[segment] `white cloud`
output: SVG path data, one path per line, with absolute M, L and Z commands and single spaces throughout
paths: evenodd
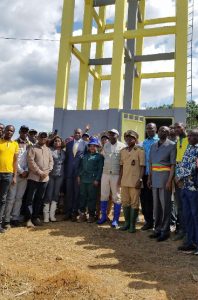
M 19 120 L 24 123 L 28 123 L 40 130 L 43 128 L 50 130 L 52 126 L 53 114 L 53 108 L 55 93 L 55 84 L 58 58 L 59 42 L 33 41 L 8 40 L 0 39 L 0 100 L 1 104 L 0 119 L 7 123 L 13 123 L 19 126 Z M 0 37 L 33 38 L 52 39 L 59 40 L 60 36 L 57 32 L 57 27 L 61 21 L 62 0 L 53 1 L 41 0 L 28 1 L 24 0 L 2 0 L 0 3 L 0 16 L 1 22 L 0 33 Z

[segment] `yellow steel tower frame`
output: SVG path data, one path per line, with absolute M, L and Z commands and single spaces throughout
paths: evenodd
M 139 110 L 141 102 L 141 83 L 142 79 L 158 78 L 165 78 L 170 77 L 174 78 L 174 98 L 173 105 L 175 109 L 185 109 L 186 105 L 187 60 L 188 11 L 188 0 L 176 0 L 176 15 L 162 18 L 149 19 L 145 19 L 145 12 L 146 4 L 151 0 L 82 0 L 82 9 L 84 13 L 82 30 L 82 34 L 78 36 L 73 36 L 74 28 L 74 20 L 75 0 L 64 0 L 61 37 L 57 80 L 55 104 L 55 109 L 67 110 L 71 57 L 74 54 L 80 62 L 80 66 L 78 87 L 77 110 L 86 110 L 88 79 L 90 73 L 94 80 L 92 98 L 92 110 L 100 110 L 101 86 L 103 80 L 110 80 L 109 109 L 124 109 Z M 175 35 L 175 52 L 143 55 L 144 37 L 151 37 L 162 36 L 165 35 Z M 142 62 L 147 61 L 168 60 L 171 59 L 175 61 L 175 67 L 174 72 L 168 72 L 166 71 L 158 73 L 142 73 Z M 128 92 L 124 90 L 125 70 L 125 66 L 127 63 L 127 56 L 134 62 L 133 69 L 134 74 L 133 83 L 129 82 L 128 89 L 129 93 L 127 107 L 123 102 L 123 94 Z M 127 8 L 132 2 L 136 10 L 132 17 L 137 18 L 136 25 L 130 29 L 128 25 L 129 19 L 127 21 Z M 106 9 L 107 5 L 115 5 L 115 15 L 114 22 L 110 24 L 106 22 Z M 113 41 L 113 53 L 111 58 L 104 58 L 104 43 L 107 41 Z M 111 74 L 106 75 L 102 74 L 102 65 L 111 64 Z M 90 51 L 92 43 L 96 43 L 96 48 L 95 59 L 90 59 Z M 126 49 L 126 43 L 130 40 L 134 40 L 134 49 Z M 93 20 L 97 26 L 97 33 L 93 33 Z M 128 19 L 130 16 L 130 10 L 128 10 Z M 76 45 L 81 45 L 80 50 Z M 155 25 L 152 29 L 149 25 Z

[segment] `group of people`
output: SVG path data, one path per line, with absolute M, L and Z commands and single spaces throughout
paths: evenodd
M 99 225 L 109 222 L 111 208 L 113 203 L 113 218 L 111 222 L 111 226 L 120 230 L 132 233 L 136 232 L 136 225 L 140 207 L 145 221 L 141 231 L 153 230 L 149 237 L 159 242 L 169 239 L 171 227 L 175 229 L 175 234 L 173 240 L 184 240 L 178 250 L 192 252 L 198 256 L 198 129 L 189 130 L 187 134 L 184 124 L 177 123 L 170 127 L 162 126 L 158 131 L 155 123 L 149 123 L 146 127 L 147 138 L 141 143 L 138 134 L 132 129 L 124 133 L 124 142 L 119 142 L 119 132 L 115 129 L 104 132 L 99 136 L 90 136 L 88 130 L 75 129 L 73 135 L 64 140 L 55 133 L 50 135 L 45 132 L 38 133 L 33 129 L 29 130 L 28 126 L 21 126 L 17 140 L 12 139 L 15 130 L 14 126 L 0 124 L 0 234 L 12 226 L 20 226 L 23 215 L 27 227 L 42 226 L 40 216 L 43 212 L 43 223 L 56 222 L 56 210 L 60 197 L 60 193 L 64 193 L 64 219 L 79 223 L 86 222 L 91 223 L 95 222 Z M 123 211 L 125 222 L 121 227 L 119 223 L 121 208 Z

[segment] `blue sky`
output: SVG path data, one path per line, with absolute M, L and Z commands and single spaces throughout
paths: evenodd
M 59 42 L 33 41 L 17 41 L 0 39 L 0 101 L 1 105 L 0 114 L 0 122 L 7 124 L 15 124 L 17 131 L 21 124 L 26 124 L 33 129 L 50 131 L 52 127 L 53 115 L 53 109 L 55 94 L 55 88 L 59 48 Z M 46 38 L 59 40 L 63 0 L 50 1 L 48 0 L 36 0 L 32 1 L 22 0 L 0 0 L 0 17 L 1 21 L 0 36 L 23 38 Z M 171 79 L 164 80 L 147 80 L 143 81 L 142 106 L 159 105 L 172 102 L 173 87 L 173 83 Z M 147 18 L 169 16 L 174 14 L 173 0 L 147 0 L 147 5 L 146 10 Z M 193 91 L 194 99 L 198 101 L 198 4 L 195 0 L 195 25 L 193 54 Z M 145 53 L 150 53 L 167 52 L 173 50 L 173 40 L 169 37 L 154 38 L 145 39 Z M 78 73 L 79 63 L 75 58 L 72 58 L 72 70 L 69 93 L 69 108 L 75 108 L 77 92 Z M 154 71 L 173 70 L 173 66 L 172 62 L 161 63 L 145 64 L 143 65 L 144 72 Z M 82 13 L 82 0 L 76 0 L 75 23 L 74 29 L 76 34 L 80 34 L 83 14 Z M 108 103 L 109 87 L 108 83 L 104 83 L 102 90 L 102 108 L 108 108 Z M 112 47 L 111 43 L 106 43 L 105 48 L 105 57 L 111 56 Z M 90 107 L 90 102 L 92 90 L 92 79 L 90 79 L 88 93 L 88 107 Z M 109 20 L 113 18 L 114 12 L 112 7 L 109 7 L 107 14 Z M 103 71 L 107 73 L 111 70 L 104 66 Z M 94 57 L 94 47 L 91 52 Z

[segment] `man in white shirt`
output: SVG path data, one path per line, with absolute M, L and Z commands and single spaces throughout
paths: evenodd
M 25 192 L 27 184 L 28 169 L 27 160 L 27 147 L 28 147 L 30 143 L 28 139 L 28 132 L 29 128 L 24 125 L 20 127 L 19 134 L 19 138 L 15 141 L 18 143 L 19 147 L 18 159 L 17 172 L 17 178 L 16 183 L 15 185 L 11 184 L 7 197 L 7 201 L 5 210 L 4 225 L 6 229 L 10 228 L 10 221 L 13 227 L 19 226 L 20 222 L 19 224 L 20 211 L 22 203 L 23 196 Z
M 107 213 L 108 201 L 111 191 L 112 197 L 114 204 L 114 215 L 112 223 L 112 227 L 118 227 L 119 218 L 120 214 L 121 207 L 120 190 L 119 182 L 120 166 L 120 151 L 127 146 L 124 144 L 118 141 L 119 133 L 116 129 L 113 129 L 108 132 L 109 134 L 109 143 L 105 143 L 102 153 L 104 156 L 104 164 L 102 177 L 101 182 L 101 212 L 102 216 L 98 221 L 99 226 L 107 221 Z

